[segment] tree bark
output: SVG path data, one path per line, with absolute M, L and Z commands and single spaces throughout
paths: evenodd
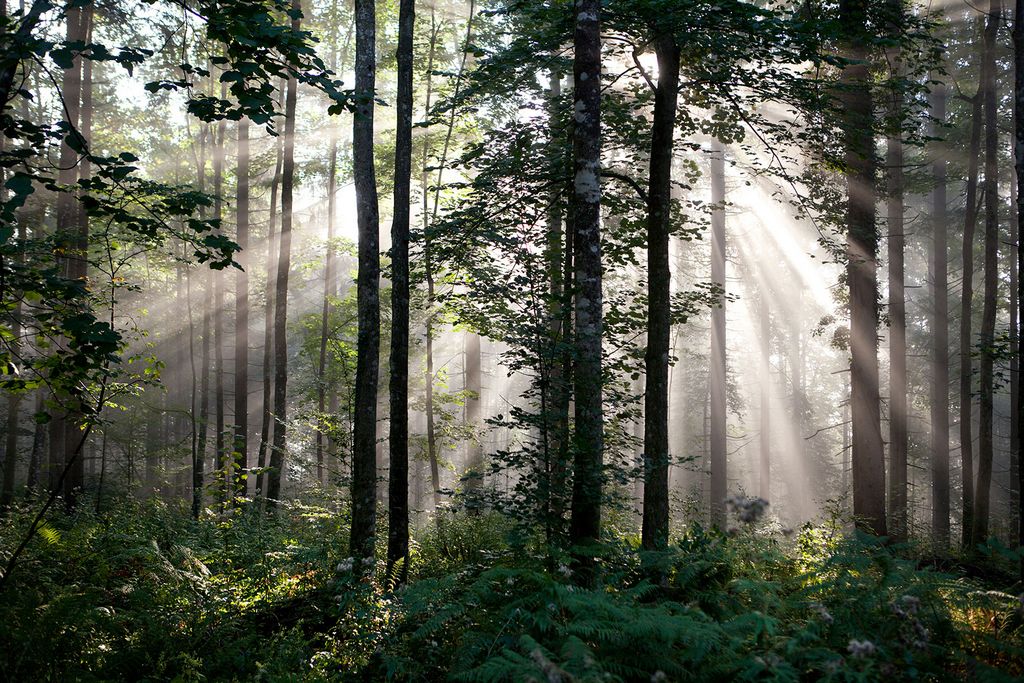
M 601 155 L 601 49 L 599 0 L 577 0 L 574 35 L 574 111 L 573 146 L 574 178 L 573 215 L 575 275 L 575 311 L 576 359 L 574 371 L 575 413 L 576 422 L 570 542 L 574 547 L 589 546 L 600 542 L 603 472 L 602 331 L 603 324 L 600 225 L 601 193 L 600 181 Z M 592 562 L 582 554 L 578 557 L 585 583 L 591 579 Z
M 644 394 L 644 467 L 642 547 L 649 550 L 664 548 L 669 542 L 669 503 L 668 474 L 670 459 L 668 436 L 668 389 L 671 319 L 671 272 L 669 260 L 669 244 L 671 232 L 671 200 L 673 145 L 678 94 L 680 50 L 673 36 L 666 35 L 656 38 L 655 49 L 658 65 L 658 81 L 656 89 L 651 136 L 649 177 L 647 197 L 648 315 L 647 344 L 645 359 L 646 384 Z
M 372 0 L 355 0 L 356 28 L 355 91 L 361 99 L 354 116 L 353 133 L 353 164 L 358 232 L 358 271 L 357 294 L 358 323 L 354 434 L 352 461 L 352 517 L 350 541 L 350 553 L 357 558 L 373 558 L 376 528 L 376 450 L 377 392 L 380 336 L 379 287 L 379 229 L 378 200 L 374 166 L 374 114 L 376 27 L 375 6 Z
M 759 466 L 758 473 L 759 477 L 758 496 L 767 501 L 771 501 L 771 365 L 770 361 L 771 345 L 771 322 L 766 278 L 762 278 L 761 283 L 762 290 L 759 308 L 761 353 L 760 362 L 760 379 L 761 383 L 760 400 Z
M 889 492 L 890 534 L 895 541 L 905 541 L 908 532 L 907 499 L 908 415 L 906 337 L 904 198 L 904 154 L 901 136 L 903 113 L 902 84 L 892 88 L 889 110 L 890 133 L 887 140 L 886 164 L 888 185 L 887 197 L 889 320 Z M 894 15 L 891 30 L 895 41 L 902 38 L 902 0 L 892 3 Z M 896 47 L 889 50 L 889 58 L 892 70 L 891 77 L 899 79 L 902 75 L 900 48 Z
M 249 404 L 248 400 L 249 326 L 249 283 L 248 270 L 252 264 L 248 256 L 249 242 L 249 179 L 250 165 L 249 122 L 244 118 L 238 122 L 237 135 L 238 155 L 237 166 L 236 217 L 236 241 L 241 250 L 236 259 L 243 268 L 235 272 L 235 336 L 234 383 L 234 482 L 236 495 L 243 498 L 247 492 L 247 474 L 250 468 L 248 442 L 248 428 Z
M 468 393 L 465 399 L 465 422 L 472 431 L 472 436 L 467 442 L 467 452 L 465 486 L 467 491 L 479 491 L 483 482 L 483 451 L 479 431 L 481 424 L 481 409 L 482 377 L 481 340 L 480 335 L 470 331 L 465 334 L 464 348 L 465 358 L 465 388 Z
M 875 223 L 875 163 L 873 147 L 873 121 L 865 27 L 867 23 L 867 0 L 840 0 L 840 19 L 847 32 L 845 38 L 850 62 L 844 68 L 842 76 L 843 122 L 847 172 L 847 273 L 850 303 L 852 448 L 852 463 L 854 510 L 859 529 L 879 535 L 887 534 L 885 500 L 885 466 L 880 421 L 879 376 L 877 353 L 877 260 L 878 235 Z
M 56 222 L 59 268 L 67 279 L 79 279 L 85 256 L 79 252 L 80 209 L 76 194 L 69 192 L 59 192 L 56 201 Z M 55 487 L 60 474 L 71 458 L 71 449 L 66 446 L 68 435 L 77 428 L 74 399 L 64 391 L 56 391 L 54 397 L 60 405 L 53 412 L 50 427 L 49 483 L 51 488 Z M 70 69 L 64 70 L 60 93 L 64 116 L 71 129 L 67 136 L 80 136 L 80 121 L 82 82 L 82 57 L 76 56 Z M 79 177 L 78 154 L 65 140 L 61 145 L 58 180 L 61 185 L 72 186 Z M 68 7 L 66 11 L 66 41 L 79 42 L 84 40 L 86 27 L 85 17 L 87 10 L 82 7 Z M 63 489 L 66 504 L 71 505 L 84 480 L 84 470 L 80 459 L 74 463 L 64 480 Z
M 959 372 L 959 435 L 961 455 L 962 523 L 961 545 L 970 548 L 974 511 L 974 490 L 972 408 L 972 382 L 973 376 L 972 337 L 974 255 L 974 246 L 978 204 L 977 199 L 982 123 L 982 89 L 980 86 L 972 102 L 971 125 L 968 153 L 965 212 L 962 248 L 962 267 L 960 337 L 959 350 L 960 365 Z
M 225 446 L 225 437 L 224 348 L 224 295 L 223 272 L 212 272 L 211 276 L 213 287 L 213 313 L 214 381 L 214 423 L 215 478 L 217 476 L 217 493 L 221 507 L 226 506 L 232 497 L 231 474 L 231 465 L 229 455 Z M 214 214 L 218 220 L 223 220 L 223 176 L 225 157 L 225 144 L 226 124 L 223 120 L 217 123 L 214 149 L 213 166 Z M 221 85 L 221 99 L 226 98 L 226 85 Z
M 988 535 L 991 485 L 994 454 L 994 355 L 996 314 L 998 291 L 999 198 L 998 193 L 998 112 L 996 72 L 996 46 L 1001 15 L 1001 0 L 991 0 L 989 7 L 984 39 L 983 80 L 982 85 L 985 126 L 985 171 L 983 193 L 985 204 L 985 233 L 984 300 L 980 340 L 980 397 L 978 466 L 971 546 L 984 542 Z
M 950 530 L 949 447 L 949 357 L 947 203 L 947 185 L 946 152 L 944 146 L 936 153 L 932 166 L 934 188 L 932 194 L 932 231 L 933 243 L 931 263 L 931 272 L 933 307 L 931 324 L 933 339 L 931 350 L 931 363 L 932 367 L 930 413 L 931 432 L 932 530 L 934 542 L 940 550 L 948 547 Z M 931 115 L 936 121 L 932 135 L 939 138 L 946 116 L 946 87 L 940 83 L 930 94 Z
M 409 321 L 410 309 L 409 254 L 411 199 L 412 123 L 414 87 L 413 81 L 415 0 L 401 0 L 399 10 L 399 31 L 397 51 L 396 138 L 393 217 L 391 236 L 392 283 L 389 402 L 389 481 L 388 494 L 389 516 L 387 560 L 389 577 L 403 585 L 408 577 L 409 543 L 409 417 L 408 396 L 409 374 Z
M 274 426 L 266 493 L 269 505 L 276 506 L 280 499 L 285 466 L 287 435 L 287 391 L 288 371 L 287 312 L 293 214 L 293 198 L 295 174 L 295 157 L 297 80 L 292 76 L 288 80 L 285 101 L 285 117 L 282 159 L 281 194 L 281 220 L 275 289 L 274 340 Z M 296 15 L 291 22 L 293 30 L 300 30 L 300 19 Z M 292 8 L 301 13 L 301 0 L 293 0 Z
M 710 158 L 711 167 L 712 203 L 717 206 L 712 212 L 711 282 L 721 290 L 719 303 L 712 311 L 709 387 L 710 433 L 710 520 L 712 525 L 724 529 L 726 525 L 725 501 L 727 494 L 727 430 L 726 303 L 726 250 L 725 217 L 723 203 L 725 199 L 724 176 L 724 148 L 716 142 Z
M 1024 228 L 1024 202 L 1021 202 L 1021 188 L 1024 183 L 1024 0 L 1017 0 L 1014 13 L 1014 172 L 1017 189 L 1017 199 L 1016 214 L 1018 230 Z M 1024 467 L 1017 466 L 1017 489 L 1020 494 L 1017 498 L 1018 544 L 1024 547 Z M 1024 282 L 1024 250 L 1017 244 L 1017 315 L 1018 323 L 1024 321 L 1024 291 L 1020 288 Z M 1017 413 L 1010 418 L 1017 422 L 1017 438 L 1024 434 L 1024 382 L 1017 381 Z M 1024 558 L 1021 558 L 1020 573 L 1021 581 L 1024 582 Z M 1021 453 L 1021 444 L 1017 442 L 1017 454 Z
M 277 216 L 277 203 L 283 163 L 283 145 L 280 135 L 275 139 L 276 159 L 271 188 L 268 224 L 266 266 L 267 272 L 264 313 L 264 337 L 262 367 L 262 411 L 259 449 L 257 463 L 259 470 L 256 488 L 258 494 L 263 495 L 267 490 L 267 453 L 272 435 L 273 421 L 272 399 L 274 359 L 273 355 L 275 302 L 277 258 L 278 247 L 274 229 Z M 283 106 L 283 100 L 286 87 L 282 81 L 279 106 Z

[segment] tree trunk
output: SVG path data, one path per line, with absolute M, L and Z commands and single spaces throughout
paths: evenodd
M 80 208 L 76 194 L 69 192 L 59 192 L 56 201 L 56 222 L 59 268 L 67 279 L 80 279 L 84 273 L 86 254 L 81 253 L 78 233 L 81 227 Z M 57 391 L 54 397 L 59 405 L 53 413 L 50 425 L 49 485 L 51 489 L 56 486 L 61 472 L 67 465 L 72 455 L 72 448 L 68 446 L 68 438 L 77 428 L 75 400 L 64 391 Z M 64 71 L 61 88 L 62 103 L 67 122 L 72 129 L 68 136 L 80 136 L 80 120 L 82 81 L 82 57 L 76 56 L 70 69 Z M 66 11 L 66 38 L 68 42 L 84 41 L 87 26 L 86 15 L 92 11 L 89 7 L 68 7 Z M 79 177 L 78 161 L 80 155 L 66 143 L 62 141 L 58 179 L 61 185 L 74 185 Z M 84 469 L 80 458 L 70 469 L 64 480 L 62 492 L 68 505 L 73 504 L 76 493 L 83 485 Z
M 280 499 L 285 466 L 287 427 L 287 391 L 288 371 L 287 312 L 293 214 L 293 197 L 295 173 L 295 157 L 297 81 L 294 76 L 288 79 L 285 103 L 285 114 L 281 185 L 281 222 L 275 286 L 274 345 L 274 398 L 273 402 L 274 424 L 266 493 L 269 506 L 276 507 Z M 293 30 L 300 30 L 300 14 L 296 14 L 291 23 Z M 301 0 L 293 0 L 292 8 L 301 13 Z
M 949 542 L 950 496 L 949 483 L 949 386 L 948 277 L 946 151 L 942 146 L 936 153 L 932 166 L 934 187 L 932 195 L 932 243 L 931 273 L 933 306 L 931 325 L 932 329 L 931 362 L 932 367 L 930 413 L 931 433 L 932 524 L 933 540 L 940 550 L 947 549 Z M 931 113 L 936 122 L 932 134 L 939 138 L 946 116 L 946 87 L 941 84 L 935 86 L 930 95 Z
M 642 546 L 649 550 L 664 548 L 668 545 L 669 527 L 669 505 L 668 474 L 670 459 L 668 439 L 668 386 L 671 320 L 671 273 L 669 261 L 673 145 L 678 94 L 680 50 L 672 36 L 661 36 L 655 42 L 658 70 L 651 136 L 649 178 L 647 199 L 648 313 L 647 345 L 645 357 L 644 428 L 644 480 Z
M 237 162 L 236 241 L 241 250 L 235 258 L 243 268 L 236 271 L 235 286 L 234 433 L 234 474 L 235 492 L 238 497 L 244 497 L 247 492 L 247 476 L 250 466 L 248 451 L 248 374 L 249 352 L 248 344 L 249 310 L 249 284 L 248 271 L 252 262 L 248 255 L 249 243 L 249 176 L 250 168 L 249 121 L 244 118 L 238 122 L 237 133 L 238 157 Z
M 388 495 L 389 515 L 387 559 L 388 575 L 401 585 L 408 579 L 409 539 L 409 422 L 408 399 L 409 369 L 409 252 L 411 201 L 412 121 L 414 87 L 413 78 L 415 5 L 414 0 L 401 0 L 399 11 L 399 31 L 397 51 L 397 83 L 396 106 L 397 111 L 393 216 L 391 242 L 392 283 L 389 402 L 389 480 Z
M 724 529 L 727 521 L 724 503 L 727 495 L 727 413 L 726 394 L 727 390 L 726 343 L 726 247 L 724 203 L 725 198 L 724 177 L 724 148 L 716 142 L 710 157 L 711 168 L 712 202 L 716 207 L 712 212 L 711 282 L 721 290 L 719 302 L 712 312 L 709 386 L 710 420 L 710 520 L 712 525 Z
M 260 441 L 257 464 L 259 469 L 256 490 L 261 496 L 267 492 L 267 453 L 270 443 L 273 420 L 272 399 L 273 373 L 274 317 L 276 309 L 274 294 L 276 289 L 275 277 L 277 266 L 277 246 L 274 229 L 277 216 L 277 202 L 283 162 L 283 144 L 280 136 L 275 139 L 276 161 L 272 180 L 268 224 L 266 265 L 267 273 L 264 313 L 264 337 L 262 367 L 262 413 L 260 433 Z M 279 107 L 283 106 L 285 86 L 282 81 Z
M 960 360 L 959 377 L 960 404 L 959 409 L 959 433 L 961 456 L 962 521 L 961 545 L 970 547 L 974 510 L 974 489 L 972 415 L 972 377 L 973 373 L 972 340 L 974 247 L 977 213 L 977 194 L 982 123 L 982 89 L 980 86 L 972 102 L 971 127 L 968 152 L 965 213 L 963 233 L 960 336 L 959 353 Z
M 481 415 L 480 406 L 482 387 L 481 352 L 481 337 L 473 332 L 465 332 L 465 388 L 469 394 L 465 399 L 465 422 L 472 431 L 472 436 L 467 442 L 467 453 L 465 486 L 467 491 L 479 491 L 483 482 L 483 451 L 480 439 Z
M 214 439 L 215 449 L 215 475 L 218 479 L 217 487 L 219 500 L 222 507 L 228 504 L 232 497 L 231 477 L 230 475 L 231 465 L 225 445 L 225 429 L 224 360 L 223 356 L 224 344 L 224 295 L 223 272 L 212 272 L 211 276 L 213 284 L 213 322 L 214 370 L 214 402 L 215 424 Z M 214 217 L 223 220 L 223 173 L 225 158 L 225 142 L 226 124 L 223 120 L 217 123 L 213 162 Z M 226 85 L 221 85 L 221 99 L 226 98 Z
M 547 255 L 549 310 L 549 348 L 547 385 L 544 400 L 546 435 L 545 445 L 547 464 L 545 525 L 547 543 L 552 547 L 561 547 L 564 543 L 564 517 L 566 504 L 565 483 L 567 466 L 571 361 L 568 357 L 568 345 L 571 334 L 571 301 L 566 301 L 567 289 L 565 283 L 571 280 L 571 247 L 562 243 L 569 237 L 563 219 L 564 186 L 553 186 L 550 192 L 547 216 Z M 549 76 L 550 166 L 552 175 L 559 178 L 564 172 L 563 148 L 556 141 L 561 132 L 559 112 L 561 93 L 561 74 L 553 70 Z
M 326 487 L 324 452 L 324 435 L 327 424 L 324 417 L 327 406 L 327 390 L 328 346 L 332 309 L 331 299 L 335 296 L 334 285 L 334 248 L 336 203 L 335 196 L 337 189 L 337 140 L 332 131 L 328 161 L 327 238 L 324 273 L 324 292 L 321 311 L 321 330 L 317 376 L 317 392 L 318 422 L 315 439 L 317 481 L 320 486 Z
M 996 75 L 996 46 L 1001 15 L 1001 0 L 991 0 L 989 7 L 984 42 L 983 80 L 982 85 L 985 126 L 985 171 L 983 192 L 985 204 L 985 233 L 984 300 L 982 322 L 980 333 L 980 414 L 977 485 L 972 531 L 972 546 L 984 542 L 988 535 L 991 485 L 994 454 L 994 355 L 996 314 L 998 291 L 999 198 L 998 193 L 998 111 Z
M 762 292 L 759 309 L 761 346 L 760 371 L 761 390 L 760 397 L 759 471 L 758 496 L 767 501 L 771 501 L 771 367 L 770 361 L 771 343 L 771 324 L 767 283 L 766 278 L 761 279 Z
M 1018 248 L 1019 230 L 1015 212 L 1018 200 L 1016 184 L 1011 181 L 1010 186 L 1011 193 L 1010 233 L 1011 257 L 1009 261 L 1009 350 L 1010 354 L 1009 367 L 1010 416 L 1009 435 L 1009 510 L 1011 518 L 1011 545 L 1016 546 L 1019 533 L 1017 526 L 1021 521 L 1015 517 L 1019 506 L 1020 490 L 1018 486 L 1020 459 L 1020 435 L 1015 417 L 1019 409 L 1018 402 L 1018 389 L 1020 363 L 1019 357 L 1018 279 L 1020 274 L 1017 268 L 1016 253 Z M 1013 156 L 1011 148 L 1011 160 Z
M 1017 0 L 1014 13 L 1014 172 L 1017 189 L 1017 198 L 1016 215 L 1018 230 L 1024 229 L 1024 202 L 1021 202 L 1021 187 L 1024 183 L 1024 0 Z M 1018 544 L 1024 548 L 1024 467 L 1017 466 L 1017 489 L 1020 494 L 1017 498 Z M 1024 292 L 1020 289 L 1024 280 L 1024 250 L 1017 244 L 1017 322 L 1024 322 Z M 1017 422 L 1017 438 L 1024 434 L 1024 382 L 1017 381 L 1017 413 L 1010 418 Z M 1024 582 L 1024 558 L 1022 558 L 1020 568 L 1021 581 Z M 1021 444 L 1017 442 L 1017 454 L 1021 453 Z
M 863 32 L 867 22 L 867 2 L 863 0 L 841 0 L 840 5 L 841 22 L 848 32 L 846 36 L 848 55 L 852 61 L 844 67 L 842 79 L 843 120 L 848 178 L 846 220 L 848 229 L 847 250 L 847 273 L 850 303 L 852 448 L 852 464 L 854 509 L 859 529 L 880 535 L 887 534 L 885 502 L 885 466 L 880 421 L 879 378 L 877 354 L 877 262 L 878 233 L 875 224 L 875 167 L 873 147 L 873 123 L 866 38 Z
M 889 490 L 890 534 L 896 542 L 906 540 L 908 531 L 907 496 L 908 417 L 904 256 L 905 245 L 904 222 L 904 154 L 901 137 L 901 126 L 903 119 L 902 84 L 892 87 L 889 115 L 890 134 L 887 140 L 886 162 L 888 183 L 887 196 L 889 319 Z M 892 77 L 898 79 L 902 76 L 900 48 L 889 49 L 889 59 L 893 67 Z M 901 1 L 894 3 L 894 39 L 900 39 L 902 30 Z
M 375 6 L 373 0 L 355 0 L 356 36 L 355 91 L 362 99 L 355 113 L 353 128 L 353 164 L 358 232 L 358 266 L 357 299 L 358 318 L 357 365 L 355 388 L 355 417 L 352 460 L 352 513 L 350 552 L 355 558 L 373 558 L 376 528 L 376 462 L 377 392 L 380 336 L 379 287 L 379 229 L 378 200 L 374 166 L 374 114 L 376 27 Z
M 210 311 L 212 300 L 211 288 L 206 286 L 202 305 L 201 340 L 201 362 L 198 392 L 199 401 L 198 414 L 194 416 L 194 445 L 192 469 L 192 513 L 195 520 L 200 517 L 204 497 L 206 453 L 208 426 L 210 358 Z M 197 174 L 197 187 L 200 192 L 205 192 L 206 174 L 206 140 L 209 129 L 205 125 L 200 135 Z M 193 410 L 195 410 L 195 371 L 193 365 Z M 192 323 L 190 298 L 189 323 L 191 329 Z M 200 218 L 205 217 L 205 210 L 201 209 Z M 189 294 L 191 297 L 191 279 L 189 279 Z
M 575 310 L 576 360 L 574 370 L 575 410 L 576 421 L 570 543 L 576 547 L 593 545 L 600 541 L 603 473 L 602 332 L 603 323 L 600 224 L 601 194 L 600 180 L 601 154 L 601 67 L 600 0 L 577 0 L 574 35 L 574 112 L 573 143 L 574 179 L 573 216 L 575 271 Z M 589 581 L 593 563 L 581 555 L 584 582 Z

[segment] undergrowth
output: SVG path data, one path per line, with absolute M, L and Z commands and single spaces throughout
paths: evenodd
M 500 515 L 444 513 L 416 536 L 409 586 L 391 591 L 379 557 L 371 580 L 360 579 L 346 551 L 347 513 L 294 504 L 271 516 L 251 505 L 194 522 L 185 509 L 155 501 L 121 503 L 100 515 L 85 510 L 54 517 L 31 544 L 0 597 L 0 681 L 380 681 L 728 681 L 1018 680 L 1024 673 L 1024 620 L 1012 581 L 970 579 L 953 563 L 939 572 L 912 547 L 896 547 L 838 532 L 836 526 L 808 526 L 793 537 L 747 529 L 728 535 L 691 526 L 663 553 L 640 553 L 636 538 L 622 532 L 608 538 L 598 558 L 598 583 L 582 587 L 569 557 L 543 553 L 538 539 L 525 538 Z M 26 526 L 32 509 L 16 508 L 0 524 L 0 559 L 6 558 Z M 996 577 L 1001 561 L 997 553 L 987 560 Z

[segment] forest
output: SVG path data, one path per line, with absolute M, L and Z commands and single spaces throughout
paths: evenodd
M 1024 185 L 1024 0 L 82 0 L 0 1 L 0 681 L 455 681 L 560 683 L 710 681 L 1020 681 L 1024 675 L 1024 383 L 1021 375 Z

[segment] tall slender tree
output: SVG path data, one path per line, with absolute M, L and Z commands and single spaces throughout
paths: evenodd
M 933 304 L 931 326 L 933 341 L 931 349 L 931 399 L 930 403 L 931 449 L 932 531 L 934 541 L 939 548 L 947 548 L 949 541 L 950 516 L 949 461 L 949 375 L 947 193 L 946 151 L 944 147 L 938 147 L 932 163 L 933 180 L 931 221 L 933 245 L 930 262 Z M 930 93 L 931 114 L 934 122 L 933 138 L 940 138 L 946 115 L 946 90 L 943 84 L 937 83 Z
M 237 131 L 236 216 L 236 242 L 241 249 L 236 259 L 242 267 L 235 272 L 234 407 L 233 470 L 235 495 L 243 497 L 247 490 L 247 473 L 250 467 L 248 442 L 249 416 L 248 388 L 249 382 L 249 285 L 248 270 L 252 262 L 248 257 L 250 218 L 249 199 L 250 149 L 248 119 L 244 118 L 238 122 Z
M 275 235 L 275 223 L 278 217 L 278 192 L 281 179 L 283 163 L 283 141 L 279 135 L 275 140 L 276 160 L 271 184 L 269 213 L 267 225 L 266 280 L 264 310 L 264 331 L 262 369 L 262 402 L 260 436 L 257 464 L 259 471 L 257 478 L 256 490 L 263 496 L 267 490 L 267 454 L 270 447 L 273 427 L 273 414 L 272 395 L 274 375 L 274 320 L 276 308 L 275 296 L 278 247 Z M 283 80 L 279 89 L 279 108 L 283 107 L 285 94 L 287 87 Z
M 1002 7 L 1001 0 L 990 0 L 985 28 L 982 71 L 982 94 L 985 128 L 984 142 L 985 168 L 983 194 L 985 204 L 984 271 L 984 300 L 980 339 L 979 379 L 980 385 L 978 462 L 974 517 L 972 521 L 972 545 L 983 542 L 988 535 L 992 473 L 994 454 L 994 363 L 995 331 L 999 271 L 998 252 L 999 239 L 998 152 L 998 113 L 996 67 L 996 50 Z
M 294 198 L 297 85 L 297 79 L 292 75 L 288 80 L 285 101 L 285 116 L 283 136 L 281 187 L 281 212 L 277 269 L 275 282 L 274 349 L 274 393 L 273 436 L 266 493 L 269 504 L 276 505 L 281 493 L 285 464 L 287 437 L 287 389 L 288 375 L 287 314 Z M 293 30 L 299 30 L 301 19 L 301 0 L 293 0 L 292 5 L 294 12 L 291 23 Z
M 713 208 L 712 217 L 711 282 L 720 289 L 719 302 L 712 311 L 710 362 L 709 370 L 710 450 L 710 520 L 712 525 L 722 528 L 726 526 L 725 501 L 727 493 L 727 414 L 726 395 L 727 391 L 726 326 L 726 244 L 724 202 L 725 198 L 724 173 L 724 147 L 717 142 L 713 147 L 710 158 Z M 793 396 L 797 396 L 796 387 Z
M 878 234 L 875 222 L 876 167 L 873 146 L 874 127 L 868 58 L 868 2 L 864 0 L 841 0 L 839 8 L 849 62 L 844 67 L 841 82 L 841 97 L 847 173 L 847 275 L 850 304 L 852 457 L 854 513 L 860 528 L 882 536 L 887 533 L 885 502 L 885 472 L 880 420 L 879 377 L 877 354 L 877 262 Z
M 961 459 L 962 528 L 961 545 L 969 548 L 973 526 L 975 488 L 974 481 L 973 426 L 973 344 L 972 331 L 975 234 L 978 208 L 977 197 L 982 126 L 982 89 L 980 85 L 971 102 L 971 124 L 967 155 L 967 169 L 964 222 L 962 242 L 962 262 L 959 361 L 959 436 Z
M 1017 206 L 1015 207 L 1018 229 L 1018 241 L 1020 238 L 1020 230 L 1024 228 L 1024 204 L 1021 200 L 1021 190 L 1024 185 L 1024 117 L 1024 0 L 1017 0 L 1014 9 L 1014 151 L 1014 177 L 1017 187 Z M 1017 249 L 1017 321 L 1024 323 L 1024 250 L 1018 242 Z M 1017 529 L 1019 546 L 1024 547 L 1024 467 L 1017 467 L 1017 489 L 1020 494 L 1017 498 Z M 1017 438 L 1024 434 L 1024 382 L 1017 381 L 1017 413 L 1010 418 L 1017 421 Z M 1020 576 L 1024 582 L 1024 557 L 1021 557 Z M 1021 454 L 1021 445 L 1017 443 L 1017 452 Z
M 415 6 L 414 0 L 401 0 L 399 10 L 399 33 L 397 51 L 398 85 L 396 104 L 397 115 L 391 259 L 392 298 L 389 399 L 390 419 L 389 428 L 388 549 L 387 554 L 388 574 L 401 584 L 408 578 L 409 538 L 409 416 L 408 395 L 409 373 L 409 251 L 411 200 L 413 81 Z
M 671 316 L 671 274 L 669 256 L 673 146 L 679 85 L 680 50 L 672 34 L 662 34 L 654 40 L 658 71 L 651 135 L 649 180 L 647 193 L 648 323 L 645 362 L 646 386 L 644 394 L 644 482 L 642 544 L 645 549 L 663 548 L 668 544 L 669 525 L 668 474 L 670 461 L 668 427 L 668 392 Z
M 574 25 L 574 113 L 573 146 L 574 173 L 573 218 L 575 274 L 575 335 L 577 355 L 574 370 L 575 412 L 575 450 L 570 541 L 576 547 L 597 543 L 600 539 L 603 469 L 604 420 L 603 416 L 602 345 L 603 311 L 600 227 L 601 199 L 600 171 L 601 167 L 601 71 L 600 0 L 576 0 Z M 584 557 L 583 568 L 589 566 Z
M 887 126 L 889 130 L 886 153 L 887 202 L 889 321 L 889 491 L 890 533 L 895 540 L 904 540 L 908 534 L 907 493 L 908 421 L 906 332 L 904 202 L 904 153 L 902 139 L 902 125 L 904 113 L 900 41 L 903 29 L 903 0 L 891 0 L 890 5 L 889 32 L 894 45 L 888 52 L 892 85 L 889 94 Z
M 355 558 L 373 558 L 376 529 L 376 451 L 377 395 L 380 335 L 379 288 L 379 229 L 378 200 L 373 155 L 376 29 L 375 5 L 372 0 L 355 0 L 356 39 L 355 70 L 355 90 L 359 99 L 353 122 L 353 165 L 358 233 L 358 270 L 357 293 L 358 324 L 354 427 L 352 465 L 352 518 L 349 550 Z
M 82 486 L 84 475 L 80 457 L 73 463 L 74 445 L 67 439 L 72 438 L 76 429 L 73 401 L 67 394 L 55 392 L 54 397 L 60 405 L 52 414 L 49 432 L 49 488 L 55 489 L 63 471 L 68 470 L 63 479 L 63 492 L 68 503 L 73 502 L 76 492 Z M 84 274 L 85 254 L 77 254 L 78 241 L 76 234 L 80 228 L 79 209 L 76 196 L 68 192 L 58 193 L 56 204 L 56 220 L 58 265 L 63 274 L 70 279 L 75 279 Z M 80 136 L 80 121 L 82 78 L 82 56 L 75 56 L 70 67 L 64 70 L 60 92 L 64 117 L 71 129 L 68 136 Z M 78 153 L 66 137 L 61 146 L 58 180 L 62 185 L 73 185 L 78 179 Z M 66 40 L 70 43 L 84 41 L 86 24 L 84 20 L 85 11 L 81 5 L 68 7 L 65 13 L 66 27 Z

